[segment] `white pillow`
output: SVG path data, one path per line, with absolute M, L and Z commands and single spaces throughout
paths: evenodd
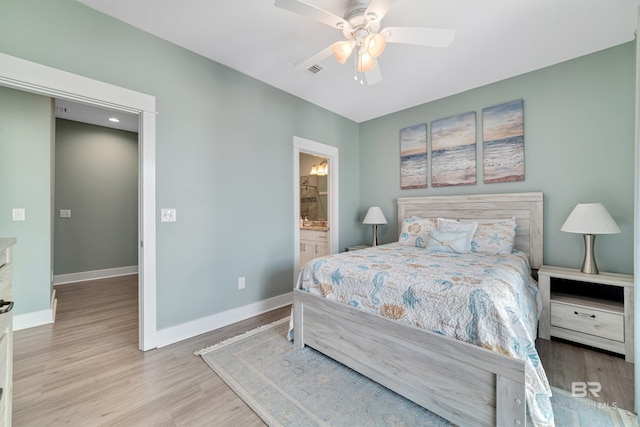
M 398 242 L 404 245 L 425 248 L 430 230 L 437 227 L 437 219 L 433 218 L 421 218 L 413 216 L 405 219 L 403 222 Z
M 478 222 L 471 221 L 467 221 L 463 222 L 452 219 L 438 218 L 438 230 L 444 232 L 470 232 L 472 238 L 478 226 Z
M 450 232 L 443 232 L 433 228 L 429 233 L 426 249 L 430 251 L 439 252 L 462 253 L 467 253 L 471 251 L 471 243 L 473 235 L 472 231 Z

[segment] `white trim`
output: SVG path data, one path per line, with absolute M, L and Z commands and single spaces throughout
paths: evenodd
M 136 113 L 140 115 L 139 150 L 140 161 L 139 182 L 139 194 L 140 242 L 144 242 L 144 247 L 140 251 L 138 263 L 140 267 L 139 286 L 140 309 L 139 313 L 140 349 L 148 350 L 156 347 L 156 269 L 155 202 L 156 198 L 155 169 L 155 97 L 53 68 L 0 53 L 0 85 L 41 95 L 124 111 Z
M 327 189 L 329 195 L 327 199 L 327 209 L 329 229 L 329 245 L 330 253 L 339 253 L 339 152 L 338 148 L 299 137 L 294 136 L 293 143 L 294 148 L 293 153 L 293 178 L 294 222 L 293 226 L 294 230 L 294 284 L 296 283 L 300 266 L 300 229 L 299 225 L 300 211 L 300 205 L 299 201 L 300 193 L 300 171 L 299 162 L 300 152 L 321 156 L 327 158 L 329 172 L 327 178 Z
M 53 312 L 51 308 L 44 310 L 17 315 L 14 315 L 13 320 L 13 330 L 16 331 L 25 329 L 54 323 Z
M 637 62 L 640 57 L 640 44 L 636 34 L 635 43 L 636 53 L 635 76 L 636 87 L 635 100 L 635 138 L 634 169 L 634 242 L 633 246 L 634 250 L 634 288 L 638 289 L 639 291 L 634 293 L 634 298 L 633 307 L 635 319 L 640 319 L 640 217 L 640 64 Z M 634 326 L 634 378 L 635 388 L 634 411 L 637 413 L 640 408 L 640 394 L 638 386 L 640 383 L 640 323 Z M 636 18 L 638 24 L 637 28 L 640 28 L 640 8 L 638 8 L 638 14 Z
M 156 348 L 156 336 L 157 332 L 156 315 L 156 217 L 156 183 L 155 179 L 156 163 L 156 116 L 152 112 L 144 111 L 140 114 L 139 137 L 140 141 L 153 141 L 153 143 L 139 144 L 140 149 L 139 160 L 140 164 L 139 181 L 139 240 L 139 292 L 138 296 L 139 306 L 139 348 L 144 351 Z
M 284 306 L 292 304 L 292 293 L 288 293 L 230 310 L 229 310 L 179 325 L 157 331 L 157 348 L 175 343 L 241 321 Z
M 98 270 L 64 274 L 56 275 L 54 277 L 54 286 L 64 284 L 86 281 L 129 275 L 138 273 L 138 266 L 129 266 L 125 267 L 122 267 Z

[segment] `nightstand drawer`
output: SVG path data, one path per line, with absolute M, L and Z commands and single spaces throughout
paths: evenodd
M 582 306 L 554 301 L 551 301 L 551 325 L 588 334 L 621 342 L 624 342 L 624 316 L 620 314 L 608 312 Z

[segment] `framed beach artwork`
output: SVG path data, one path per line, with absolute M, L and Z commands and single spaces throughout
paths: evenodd
M 406 189 L 427 188 L 427 124 L 420 124 L 400 129 L 400 183 L 401 189 Z
M 477 184 L 476 173 L 477 168 L 476 155 L 476 112 L 470 112 L 431 122 L 432 187 L 464 185 Z
M 524 181 L 524 127 L 523 100 L 515 101 L 483 109 L 483 175 L 484 183 Z

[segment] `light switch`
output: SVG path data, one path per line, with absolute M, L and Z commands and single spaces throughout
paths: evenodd
M 59 214 L 60 218 L 71 218 L 71 210 L 65 210 L 61 209 Z
M 176 222 L 176 209 L 172 208 L 162 208 L 161 211 L 161 222 Z
M 14 221 L 24 221 L 26 220 L 25 209 L 23 208 L 13 208 L 12 215 L 13 222 Z

